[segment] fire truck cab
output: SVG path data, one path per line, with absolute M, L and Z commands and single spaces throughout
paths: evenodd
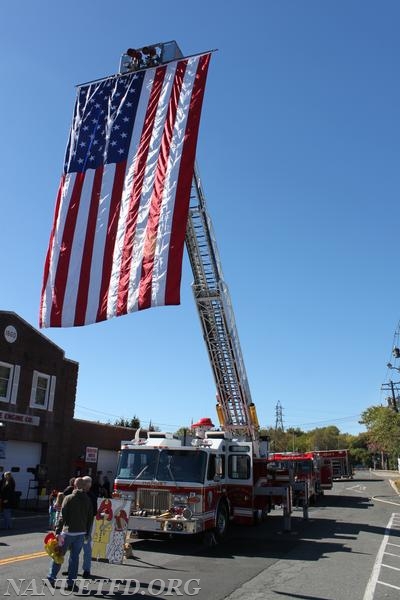
M 227 438 L 223 431 L 208 431 L 203 439 L 194 439 L 191 445 L 182 445 L 181 441 L 166 433 L 149 432 L 147 440 L 134 440 L 122 443 L 115 483 L 115 493 L 132 501 L 128 529 L 138 534 L 151 532 L 159 534 L 193 534 L 212 530 L 221 539 L 225 534 L 229 521 L 250 524 L 262 514 L 266 514 L 271 508 L 271 496 L 259 496 L 254 492 L 253 443 Z

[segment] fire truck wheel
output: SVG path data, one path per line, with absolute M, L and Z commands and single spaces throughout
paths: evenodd
M 215 532 L 217 540 L 220 541 L 224 538 L 227 532 L 229 522 L 228 517 L 228 511 L 225 503 L 221 503 L 218 508 L 216 520 L 216 527 Z

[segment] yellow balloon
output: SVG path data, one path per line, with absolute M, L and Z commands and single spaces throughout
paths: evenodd
M 45 550 L 52 559 L 58 564 L 62 564 L 64 560 L 64 556 L 60 548 L 56 539 L 52 539 L 44 545 L 45 549 Z

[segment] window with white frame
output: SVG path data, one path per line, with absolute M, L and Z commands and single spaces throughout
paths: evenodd
M 53 409 L 54 393 L 56 378 L 34 370 L 33 375 L 30 403 L 30 408 L 38 408 L 51 411 Z
M 12 373 L 13 367 L 9 364 L 1 362 L 0 365 L 0 400 L 8 402 L 10 398 L 12 383 Z
M 18 365 L 14 365 L 3 362 L 0 362 L 0 401 L 15 405 L 17 401 L 18 390 L 20 373 L 21 367 Z

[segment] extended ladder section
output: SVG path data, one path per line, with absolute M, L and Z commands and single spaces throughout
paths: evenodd
M 194 277 L 192 287 L 215 380 L 217 391 L 217 411 L 221 424 L 226 431 L 245 436 L 254 441 L 258 439 L 258 424 L 254 406 L 252 401 L 228 289 L 223 279 L 222 270 L 211 221 L 206 209 L 206 204 L 198 172 L 196 166 L 192 184 L 189 215 L 186 233 L 186 245 Z

